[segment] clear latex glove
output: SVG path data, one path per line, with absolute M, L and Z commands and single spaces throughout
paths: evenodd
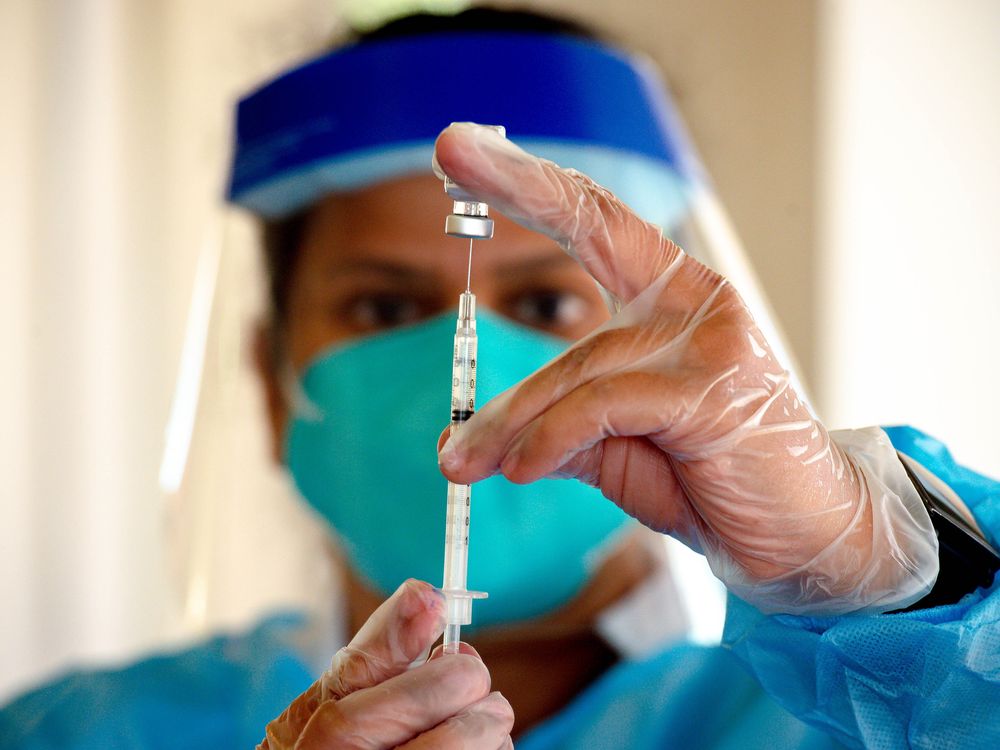
M 499 472 L 514 482 L 530 482 L 546 476 L 574 477 L 599 487 L 604 494 L 649 527 L 673 535 L 706 555 L 716 575 L 736 594 L 766 612 L 827 614 L 886 610 L 911 604 L 930 590 L 938 571 L 937 541 L 926 512 L 882 430 L 863 430 L 832 437 L 790 387 L 789 376 L 760 332 L 736 290 L 725 279 L 692 258 L 588 177 L 533 157 L 485 127 L 459 123 L 445 130 L 436 143 L 435 172 L 446 173 L 478 200 L 557 241 L 609 293 L 614 318 L 545 367 L 482 408 L 438 453 L 443 473 L 453 482 L 470 483 Z
M 425 662 L 415 667 L 413 662 L 422 661 L 444 628 L 444 597 L 424 581 L 408 580 L 376 610 L 348 645 L 337 652 L 328 671 L 266 728 L 266 738 L 258 747 L 265 750 L 307 750 L 311 748 L 362 748 L 369 750 L 400 747 L 415 750 L 422 748 L 513 748 L 510 736 L 514 718 L 510 705 L 499 692 L 490 692 L 490 675 L 475 650 L 463 643 L 459 655 L 443 655 L 439 649 Z

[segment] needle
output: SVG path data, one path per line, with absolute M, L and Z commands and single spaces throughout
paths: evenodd
M 474 239 L 470 238 L 469 249 L 468 267 L 467 276 L 467 286 L 466 291 L 469 292 L 471 291 L 471 268 L 473 248 L 473 240 Z

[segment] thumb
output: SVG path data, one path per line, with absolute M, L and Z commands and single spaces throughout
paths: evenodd
M 324 699 L 341 698 L 355 691 L 376 685 L 405 671 L 411 663 L 428 652 L 443 630 L 445 603 L 443 595 L 428 583 L 411 579 L 403 583 L 369 618 L 348 645 L 336 653 L 329 669 L 322 679 Z
M 625 303 L 629 302 L 674 264 L 687 258 L 679 248 L 663 236 L 659 227 L 644 221 L 609 191 L 575 170 L 566 170 L 526 152 L 490 128 L 470 123 L 455 123 L 439 134 L 435 147 L 434 167 L 439 176 L 445 173 L 469 193 L 525 227 L 541 232 L 558 242 L 604 288 Z
M 403 583 L 392 596 L 377 609 L 347 647 L 340 649 L 335 655 L 327 672 L 289 705 L 278 717 L 267 725 L 266 738 L 259 748 L 276 750 L 297 746 L 300 736 L 321 704 L 331 700 L 338 700 L 356 691 L 371 687 L 405 671 L 411 662 L 427 651 L 443 630 L 444 618 L 444 597 L 427 583 L 411 579 Z

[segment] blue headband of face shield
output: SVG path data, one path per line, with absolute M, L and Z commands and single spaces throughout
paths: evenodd
M 664 86 L 650 64 L 629 54 L 588 40 L 535 33 L 464 32 L 432 34 L 355 44 L 315 59 L 279 77 L 244 98 L 238 105 L 234 155 L 228 190 L 228 200 L 268 219 L 290 215 L 330 192 L 354 190 L 401 175 L 429 172 L 434 139 L 450 122 L 463 121 L 505 125 L 509 137 L 524 148 L 565 167 L 577 168 L 611 190 L 645 219 L 668 228 L 686 211 L 692 186 L 702 178 L 698 164 Z

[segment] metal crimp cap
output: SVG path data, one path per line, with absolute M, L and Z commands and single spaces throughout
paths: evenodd
M 445 192 L 455 200 L 453 207 L 453 213 L 446 217 L 445 228 L 445 233 L 450 236 L 473 239 L 489 239 L 493 237 L 494 223 L 492 219 L 488 218 L 488 204 L 476 201 L 450 178 L 446 176 L 444 183 Z M 502 136 L 507 137 L 504 126 L 496 125 L 491 127 Z

